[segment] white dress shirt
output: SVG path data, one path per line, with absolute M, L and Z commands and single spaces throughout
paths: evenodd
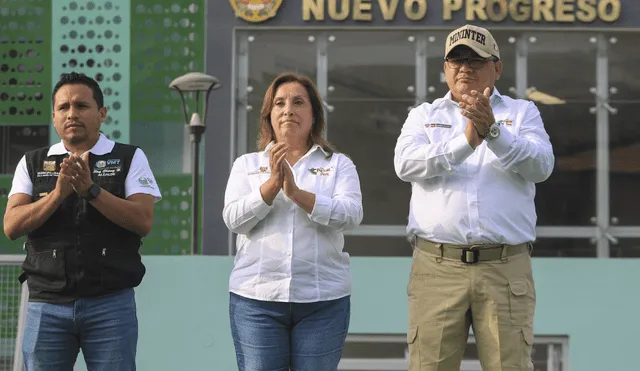
M 125 197 L 140 193 L 153 195 L 156 202 L 162 199 L 160 191 L 150 167 L 146 156 L 140 148 L 136 148 L 125 182 Z M 33 184 L 29 175 L 25 156 L 23 156 L 17 166 L 12 182 L 12 187 L 8 197 L 18 193 L 33 195 Z M 100 133 L 99 139 L 89 152 L 95 155 L 105 155 L 111 152 L 116 143 Z M 48 151 L 47 156 L 69 154 L 62 141 L 51 146 Z
M 318 145 L 314 145 L 292 168 L 296 185 L 301 189 L 315 194 L 315 203 L 311 215 L 295 204 L 280 190 L 270 207 L 262 198 L 259 187 L 270 178 L 269 151 L 275 143 L 271 142 L 264 151 L 246 154 L 236 159 L 233 165 L 226 190 L 223 218 L 228 228 L 237 235 L 237 250 L 229 284 L 230 291 L 241 296 L 264 301 L 291 302 L 313 302 L 337 299 L 349 295 L 351 291 L 350 262 L 349 254 L 343 251 L 344 240 L 343 231 L 358 226 L 363 218 L 362 199 L 359 178 L 354 163 L 346 156 L 335 152 L 329 159 L 326 152 Z
M 396 174 L 402 180 L 413 184 L 407 233 L 411 237 L 415 236 L 436 242 L 456 244 L 489 243 L 517 244 L 535 240 L 536 213 L 534 201 L 535 183 L 545 181 L 552 172 L 555 161 L 549 137 L 544 128 L 540 113 L 533 102 L 502 96 L 495 88 L 490 100 L 495 119 L 500 122 L 501 133 L 498 138 L 483 141 L 475 150 L 469 144 L 464 133 L 467 119 L 463 116 L 457 103 L 452 100 L 450 91 L 444 98 L 435 100 L 432 104 L 425 103 L 411 110 L 396 143 L 394 162 Z

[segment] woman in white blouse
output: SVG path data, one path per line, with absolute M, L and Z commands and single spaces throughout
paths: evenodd
M 230 320 L 239 371 L 281 370 L 312 371 L 337 370 L 349 324 L 351 283 L 349 255 L 343 251 L 344 240 L 343 231 L 358 226 L 363 218 L 362 198 L 358 174 L 352 161 L 346 156 L 337 152 L 323 137 L 325 123 L 322 103 L 313 82 L 305 76 L 285 73 L 275 79 L 266 92 L 261 112 L 258 152 L 243 155 L 234 162 L 226 190 L 223 217 L 228 228 L 237 235 L 237 251 L 230 279 Z

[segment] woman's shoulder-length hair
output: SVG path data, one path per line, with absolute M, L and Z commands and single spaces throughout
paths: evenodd
M 271 122 L 271 114 L 274 104 L 275 95 L 279 87 L 283 84 L 290 82 L 296 82 L 300 84 L 305 88 L 312 106 L 312 111 L 314 120 L 309 139 L 312 144 L 317 144 L 330 156 L 338 151 L 323 136 L 326 126 L 324 112 L 321 98 L 312 80 L 305 76 L 289 72 L 286 72 L 279 75 L 275 78 L 266 91 L 260 115 L 259 132 L 257 143 L 257 151 L 264 151 L 270 142 L 275 141 L 275 134 Z

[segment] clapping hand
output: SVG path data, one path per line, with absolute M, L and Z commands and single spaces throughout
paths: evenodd
M 459 102 L 459 105 L 462 110 L 462 114 L 473 123 L 480 137 L 484 138 L 489 133 L 489 128 L 495 121 L 490 102 L 491 89 L 487 87 L 482 94 L 476 90 L 472 90 L 469 94 L 464 94 L 462 97 L 462 101 Z
M 65 178 L 72 186 L 75 191 L 82 196 L 87 195 L 89 189 L 93 183 L 91 176 L 91 171 L 88 165 L 88 151 L 82 157 L 74 155 L 64 159 L 61 165 L 61 173 L 65 173 Z
M 285 143 L 276 143 L 270 150 L 270 161 L 269 163 L 271 174 L 268 180 L 260 186 L 260 190 L 263 200 L 270 206 L 282 187 L 283 189 L 284 177 L 282 164 L 286 163 L 285 156 L 286 156 L 288 147 Z
M 286 196 L 292 199 L 295 193 L 299 191 L 299 189 L 295 182 L 295 178 L 294 177 L 293 172 L 288 162 L 284 161 L 281 166 L 283 170 L 284 175 L 283 190 Z

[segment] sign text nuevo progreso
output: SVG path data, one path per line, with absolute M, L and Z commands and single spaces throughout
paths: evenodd
M 466 21 L 488 21 L 499 22 L 509 19 L 518 22 L 532 21 L 537 22 L 588 23 L 598 20 L 606 22 L 615 22 L 621 15 L 621 0 L 442 0 L 442 12 L 441 16 L 443 20 L 451 20 L 456 13 L 463 13 Z M 394 21 L 400 14 L 412 21 L 421 21 L 428 15 L 430 1 L 426 0 L 302 0 L 302 16 L 304 21 L 322 21 L 326 20 L 341 21 L 352 19 L 356 21 L 372 21 L 374 12 L 378 12 L 385 21 Z

